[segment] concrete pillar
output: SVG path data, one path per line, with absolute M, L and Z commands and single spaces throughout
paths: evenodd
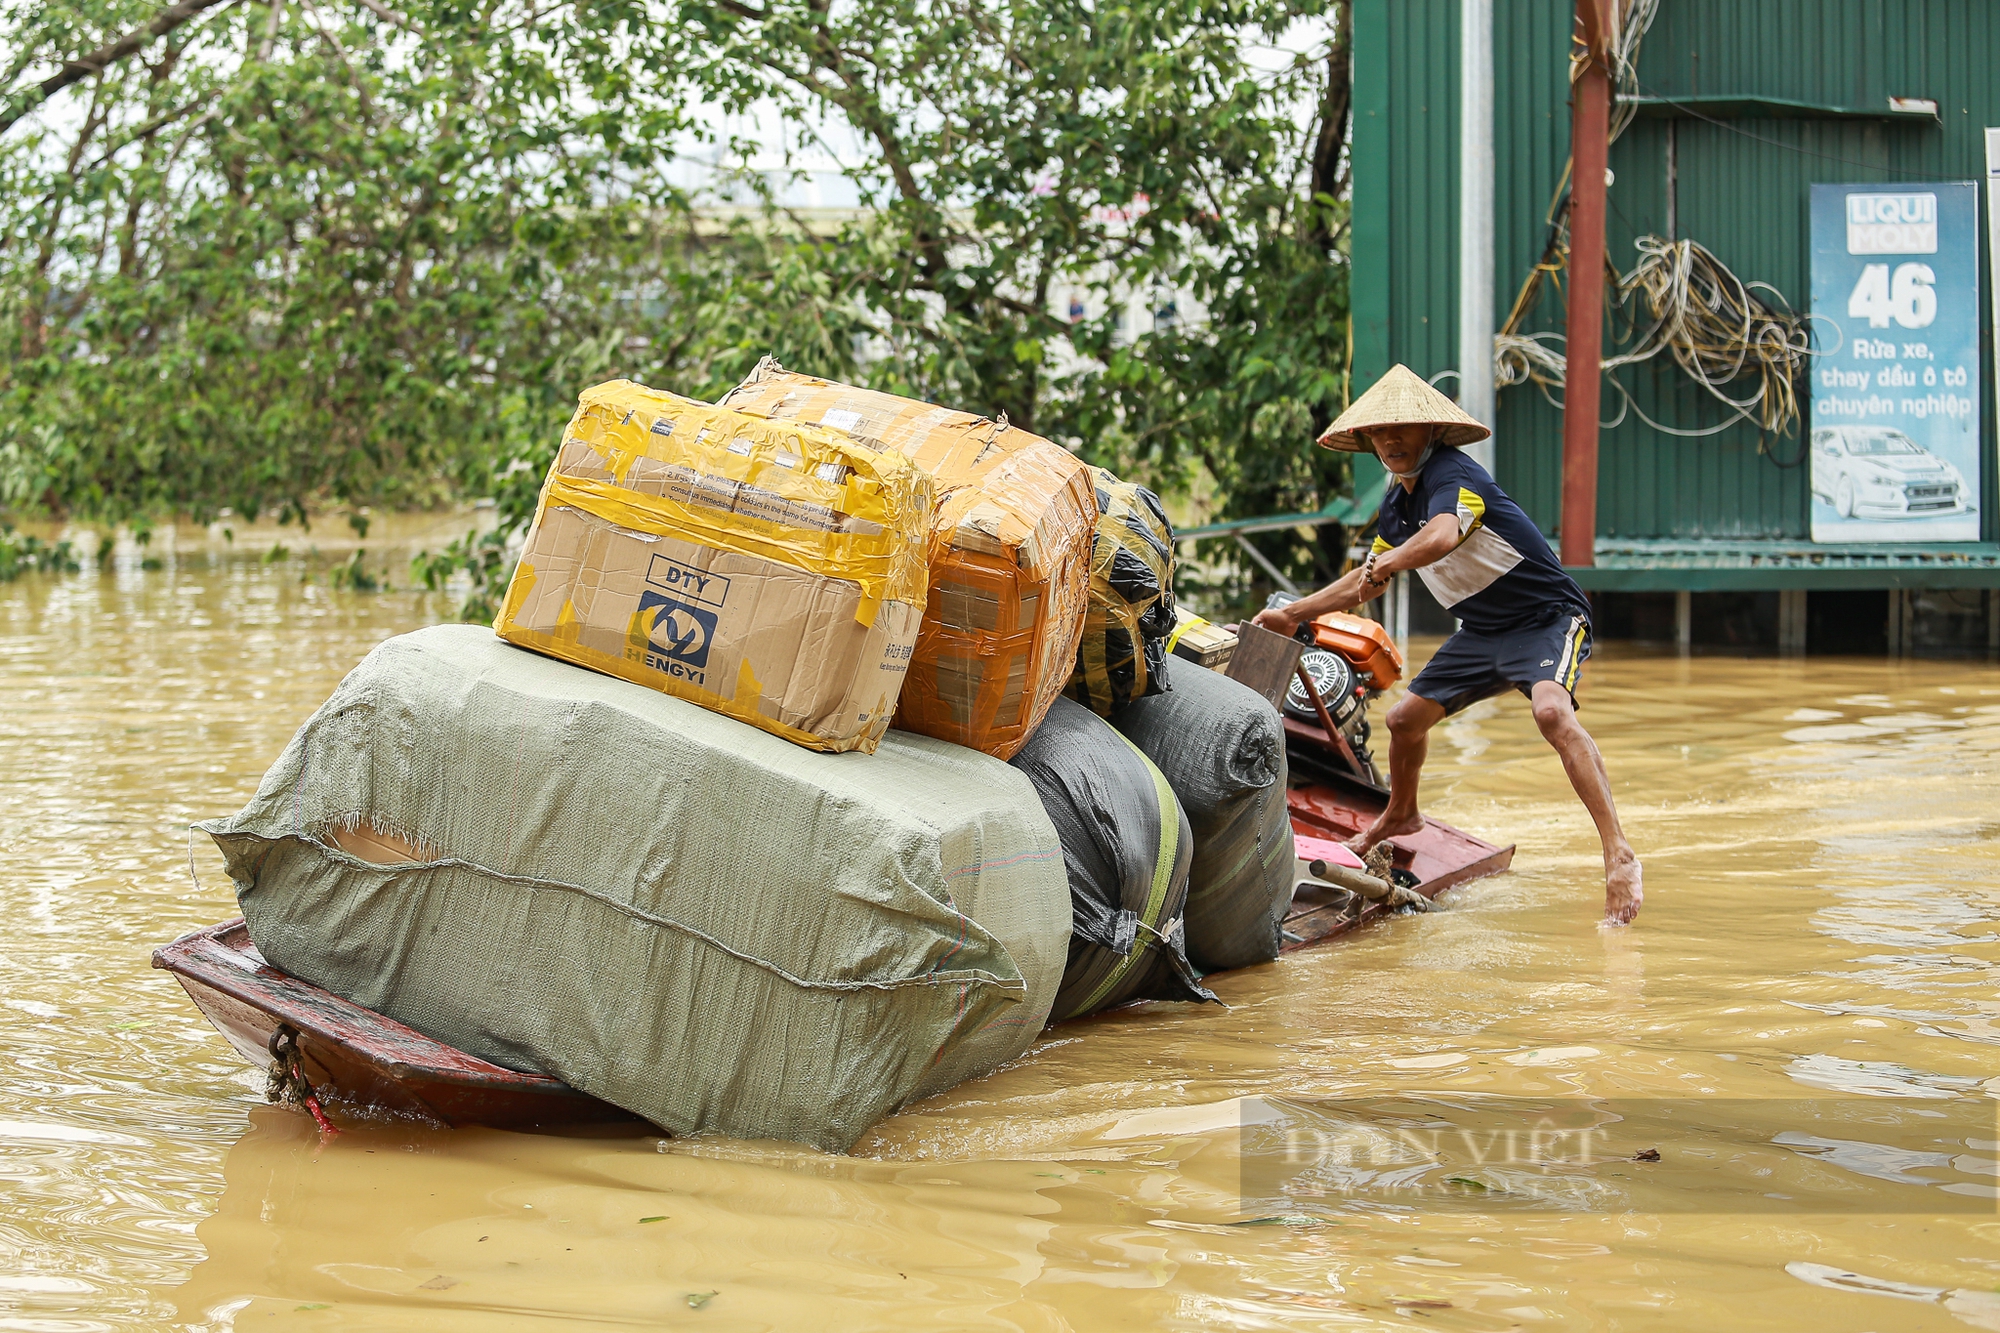
M 1887 650 L 1889 658 L 1896 659 L 1907 656 L 1907 625 L 1909 608 L 1907 591 L 1902 589 L 1890 589 L 1888 595 L 1887 622 Z
M 1675 592 L 1675 641 L 1678 652 L 1683 656 L 1687 656 L 1691 651 L 1692 623 L 1691 604 L 1691 591 L 1683 589 Z
M 1459 404 L 1470 414 L 1490 427 L 1494 424 L 1495 404 L 1492 338 L 1494 330 L 1494 193 L 1492 0 L 1460 0 L 1461 37 L 1460 198 L 1458 323 Z M 1490 439 L 1465 447 L 1465 452 L 1490 473 L 1496 472 L 1494 442 Z
M 1780 590 L 1779 603 L 1778 643 L 1780 655 L 1786 657 L 1804 657 L 1807 646 L 1807 595 L 1804 589 Z
M 1408 574 L 1392 575 L 1389 585 L 1380 598 L 1364 605 L 1363 614 L 1369 614 L 1382 625 L 1399 652 L 1406 651 L 1409 632 L 1409 619 Z

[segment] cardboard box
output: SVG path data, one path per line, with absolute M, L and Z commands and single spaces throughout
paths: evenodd
M 976 415 L 790 372 L 768 358 L 722 401 L 726 406 L 775 422 L 814 422 L 869 447 L 899 452 L 936 479 L 929 599 L 895 725 L 953 742 L 1005 759 L 1018 752 L 1062 691 L 1073 668 L 1087 602 L 1096 500 L 1086 468 L 1064 449 L 1040 437 Z
M 507 641 L 672 694 L 817 750 L 873 752 L 896 712 L 925 605 L 931 481 L 906 459 L 812 427 L 771 423 L 620 380 L 586 390 L 554 462 L 495 629 Z
M 1238 635 L 1233 631 L 1210 622 L 1177 605 L 1176 610 L 1176 626 L 1168 641 L 1168 649 L 1174 655 L 1214 671 L 1225 672 L 1238 643 Z

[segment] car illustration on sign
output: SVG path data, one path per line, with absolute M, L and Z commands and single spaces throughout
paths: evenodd
M 1815 429 L 1812 433 L 1812 488 L 1815 495 L 1831 504 L 1842 518 L 1897 519 L 1964 513 L 1970 491 L 1959 469 L 1925 449 L 1900 430 L 1884 426 L 1845 424 Z

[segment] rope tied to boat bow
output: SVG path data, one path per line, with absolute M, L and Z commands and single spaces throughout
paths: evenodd
M 267 1041 L 267 1048 L 272 1057 L 266 1091 L 267 1100 L 274 1103 L 300 1105 L 309 1112 L 319 1128 L 323 1138 L 331 1138 L 340 1132 L 326 1116 L 319 1100 L 304 1072 L 298 1029 L 280 1022 Z

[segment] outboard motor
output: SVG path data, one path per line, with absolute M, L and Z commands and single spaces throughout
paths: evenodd
M 1333 721 L 1366 772 L 1356 774 L 1380 788 L 1384 779 L 1368 747 L 1372 729 L 1367 717 L 1369 703 L 1401 677 L 1405 661 L 1382 624 L 1344 611 L 1325 614 L 1300 627 L 1296 637 L 1312 645 L 1300 658 L 1300 665 L 1313 684 Z M 1315 705 L 1302 684 L 1294 678 L 1282 705 L 1286 715 L 1313 726 L 1320 721 Z M 1289 593 L 1275 593 L 1266 608 L 1283 606 L 1297 599 Z

